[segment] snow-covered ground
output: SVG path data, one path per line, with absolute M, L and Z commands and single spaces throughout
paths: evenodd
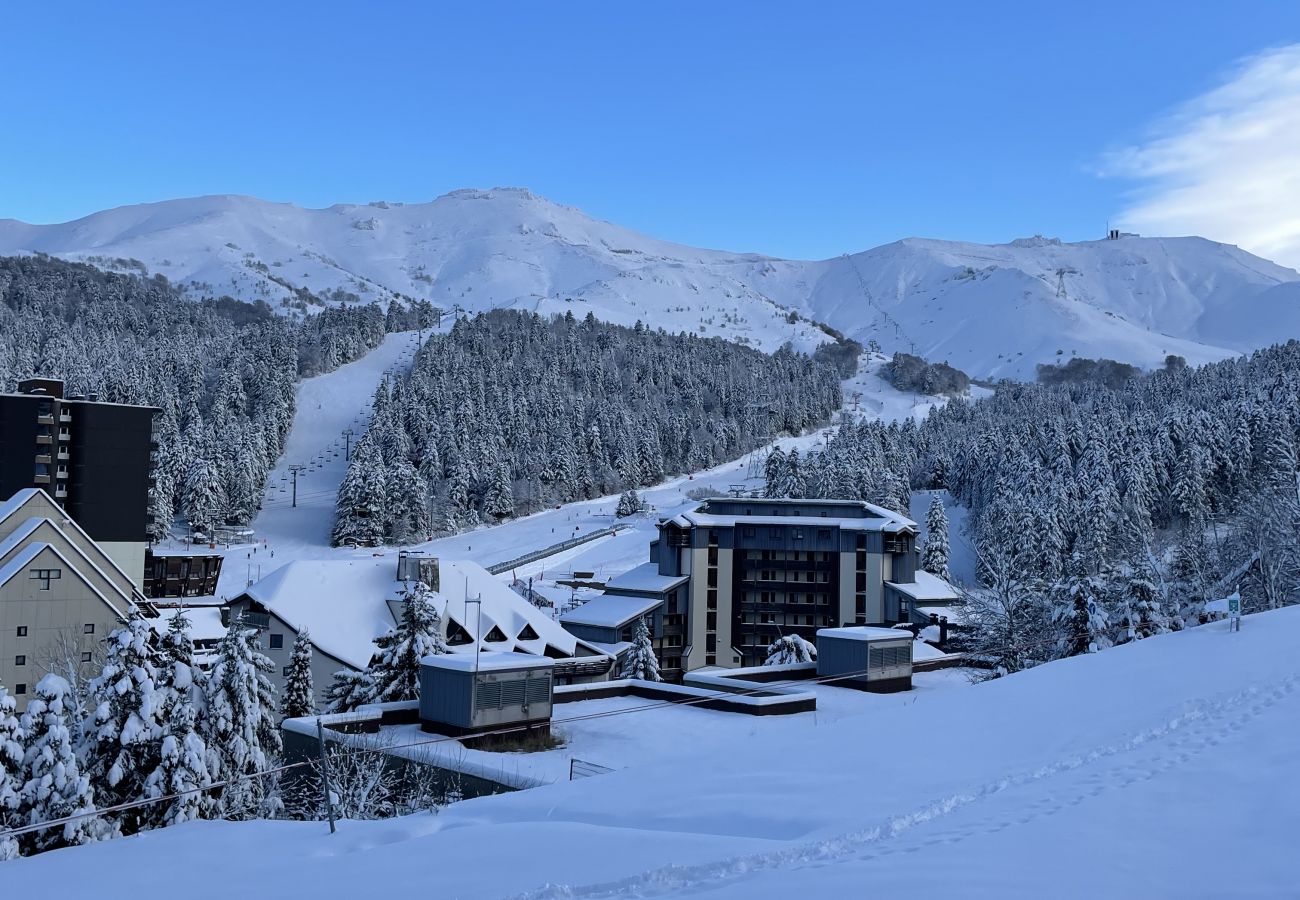
M 0 219 L 0 253 L 44 252 L 110 267 L 131 259 L 200 295 L 265 299 L 278 308 L 300 286 L 320 294 L 338 290 L 381 303 L 398 293 L 472 311 L 508 306 L 546 314 L 569 311 L 627 325 L 639 320 L 654 326 L 733 338 L 770 351 L 787 341 L 807 350 L 828 339 L 812 322 L 825 322 L 851 337 L 949 362 L 977 377 L 1034 378 L 1036 365 L 1078 357 L 1107 357 L 1151 368 L 1176 353 L 1197 364 L 1300 335 L 1300 275 L 1231 246 L 1193 237 L 1141 237 L 1068 243 L 1037 237 L 995 245 L 913 238 L 830 260 L 802 261 L 688 247 L 636 233 L 518 188 L 455 191 L 428 203 L 342 204 L 315 210 L 239 196 L 194 197 L 108 210 L 68 223 L 41 226 Z
M 955 668 L 916 674 L 912 693 L 872 694 L 833 684 L 792 681 L 788 687 L 816 694 L 816 712 L 763 717 L 709 710 L 696 706 L 671 705 L 633 696 L 572 702 L 554 707 L 552 732 L 563 744 L 551 750 L 525 753 L 467 749 L 458 742 L 428 743 L 436 737 L 421 730 L 419 724 L 383 728 L 379 736 L 365 735 L 356 739 L 363 745 L 379 744 L 402 748 L 402 754 L 462 769 L 467 764 L 486 775 L 499 772 L 509 777 L 523 776 L 545 784 L 569 780 L 572 758 L 621 771 L 677 760 L 686 766 L 703 753 L 727 754 L 745 742 L 777 739 L 798 740 L 798 736 L 837 721 L 911 703 L 934 692 L 972 686 L 972 670 Z M 681 741 L 682 734 L 692 735 L 689 744 Z
M 673 896 L 758 898 L 891 896 L 1036 897 L 1296 897 L 1294 842 L 1300 830 L 1300 668 L 1293 650 L 1300 639 L 1300 607 L 1246 617 L 1239 634 L 1218 623 L 1056 663 L 992 682 L 955 690 L 917 692 L 796 731 L 756 719 L 753 735 L 716 745 L 685 730 L 672 757 L 590 778 L 455 804 L 439 813 L 378 822 L 343 822 L 334 836 L 322 822 L 199 823 L 2 864 L 5 896 L 93 896 L 114 900 L 167 889 L 194 899 L 281 895 L 352 899 L 379 891 L 396 896 L 594 898 Z

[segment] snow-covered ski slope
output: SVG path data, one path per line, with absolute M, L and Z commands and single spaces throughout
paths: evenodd
M 237 546 L 224 551 L 226 556 L 217 596 L 233 597 L 260 574 L 267 575 L 277 566 L 292 560 L 355 558 L 397 554 L 397 548 L 333 548 L 329 546 L 338 488 L 345 472 L 343 428 L 363 433 L 374 391 L 387 374 L 408 368 L 418 340 L 412 332 L 388 336 L 383 345 L 361 359 L 324 375 L 304 380 L 299 388 L 297 409 L 284 454 L 268 482 L 265 505 L 252 525 L 259 547 Z M 575 570 L 590 570 L 603 577 L 621 573 L 647 559 L 656 519 L 689 503 L 687 491 L 707 487 L 724 494 L 732 485 L 761 488 L 761 470 L 752 478 L 750 460 L 742 458 L 693 475 L 677 477 L 640 492 L 652 509 L 647 514 L 620 521 L 630 527 L 615 537 L 601 538 L 516 571 L 520 578 L 534 577 L 539 587 Z M 497 525 L 419 544 L 409 548 L 447 559 L 470 559 L 487 566 L 613 525 L 617 496 L 571 503 Z M 848 415 L 891 420 L 922 417 L 943 398 L 912 395 L 895 390 L 876 374 L 885 357 L 864 355 L 860 373 L 843 384 Z M 825 439 L 825 429 L 810 434 L 776 441 L 784 449 L 811 450 Z M 290 465 L 310 463 L 323 455 L 323 464 L 299 474 L 298 507 L 292 507 Z
M 915 238 L 828 260 L 801 261 L 693 248 L 640 235 L 521 189 L 460 190 L 423 204 L 339 205 L 316 210 L 237 196 L 200 197 L 112 209 L 61 225 L 34 225 L 0 219 L 0 253 L 45 252 L 111 268 L 133 259 L 198 293 L 266 299 L 276 306 L 300 285 L 320 294 L 340 289 L 367 300 L 402 294 L 472 311 L 501 307 L 596 316 L 614 322 L 721 335 L 771 350 L 788 340 L 806 350 L 827 339 L 809 320 L 821 321 L 862 340 L 950 362 L 977 377 L 1033 378 L 1036 364 L 1079 357 L 1109 357 L 1149 367 L 1176 353 L 1197 364 L 1300 335 L 1300 274 L 1235 248 L 1199 238 L 1130 238 L 1072 243 L 1034 237 L 996 246 Z
M 1219 623 L 1041 667 L 998 681 L 950 691 L 918 692 L 912 702 L 880 704 L 864 699 L 860 710 L 796 732 L 753 719 L 750 737 L 732 748 L 694 747 L 688 738 L 674 756 L 591 778 L 456 804 L 439 812 L 390 821 L 344 822 L 332 837 L 323 823 L 199 823 L 4 864 L 0 880 L 14 897 L 58 892 L 119 899 L 164 886 L 193 899 L 282 895 L 353 899 L 375 893 L 473 898 L 800 897 L 1296 897 L 1294 841 L 1300 830 L 1300 668 L 1293 649 L 1300 638 L 1300 607 L 1247 617 L 1239 634 Z M 719 713 L 695 709 L 703 729 Z

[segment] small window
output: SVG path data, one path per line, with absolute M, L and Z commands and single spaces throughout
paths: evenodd
M 92 661 L 92 656 L 91 652 L 81 652 L 81 662 L 88 663 Z
M 793 528 L 793 539 L 798 540 L 803 540 L 803 528 Z
M 17 626 L 16 631 L 16 637 L 26 637 L 28 633 L 28 626 Z
M 16 683 L 14 691 L 15 695 L 20 696 L 27 694 L 27 687 L 26 683 Z
M 754 538 L 756 535 L 756 531 L 755 527 L 748 526 L 743 528 L 743 537 L 748 538 Z
M 769 537 L 780 539 L 783 535 L 781 527 L 777 526 L 773 526 L 769 528 Z
M 709 666 L 716 665 L 716 655 L 712 654 L 706 654 L 705 660 L 705 664 Z M 25 688 L 25 685 L 19 685 L 20 688 Z M 22 691 L 17 692 L 22 694 Z
M 291 671 L 291 667 L 286 665 L 282 669 L 282 675 L 286 678 L 290 676 Z
M 29 573 L 29 579 L 40 582 L 39 589 L 43 591 L 50 591 L 50 582 L 61 578 L 61 569 L 32 569 Z
M 273 633 L 269 635 L 269 648 L 274 650 L 277 649 L 283 649 L 284 643 L 284 638 L 283 634 L 277 634 Z
M 26 666 L 26 655 L 20 654 L 15 656 L 14 666 Z
M 95 625 L 92 623 L 86 623 L 83 627 L 83 634 L 95 634 Z

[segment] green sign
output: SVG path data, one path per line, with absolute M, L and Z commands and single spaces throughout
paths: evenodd
M 1227 598 L 1228 610 L 1229 617 L 1239 617 L 1241 614 L 1241 598 L 1239 593 L 1235 593 Z

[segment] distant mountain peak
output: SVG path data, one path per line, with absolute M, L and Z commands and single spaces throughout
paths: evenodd
M 569 312 L 629 324 L 638 320 L 670 330 L 721 336 L 770 350 L 788 341 L 805 350 L 829 339 L 819 322 L 862 341 L 949 362 L 977 377 L 1034 377 L 1035 365 L 1080 356 L 1104 356 L 1145 366 L 1159 365 L 1170 352 L 1200 363 L 1300 335 L 1300 274 L 1229 246 L 1198 238 L 1126 238 L 1068 243 L 1041 234 L 993 245 L 913 237 L 829 260 L 805 261 L 689 247 L 637 233 L 518 187 L 455 190 L 425 203 L 379 201 L 315 209 L 228 193 L 110 209 L 61 225 L 35 225 L 0 219 L 0 254 L 42 252 L 110 268 L 163 274 L 195 296 L 229 296 L 267 302 L 288 315 L 311 311 L 296 290 L 302 288 L 332 303 L 425 299 L 451 311 L 514 307 L 546 314 Z

